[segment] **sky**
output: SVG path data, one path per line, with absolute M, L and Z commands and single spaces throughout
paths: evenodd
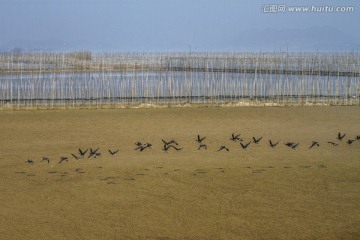
M 8 51 L 13 49 L 49 51 L 66 51 L 79 50 L 102 51 L 160 51 L 164 52 L 179 51 L 360 51 L 360 1 L 307 0 L 303 1 L 295 0 L 187 0 L 0 0 L 0 51 Z M 317 12 L 291 12 L 290 8 L 295 6 L 300 7 L 317 7 Z M 332 12 L 326 11 L 325 7 L 344 7 L 352 7 L 351 12 Z

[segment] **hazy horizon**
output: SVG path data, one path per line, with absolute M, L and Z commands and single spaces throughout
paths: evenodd
M 181 0 L 108 0 L 104 1 L 36 0 L 31 1 L 21 0 L 0 0 L 1 4 L 0 15 L 0 26 L 3 33 L 0 39 L 0 51 L 10 51 L 16 49 L 27 51 L 66 51 L 79 50 L 104 51 L 223 51 L 360 51 L 360 32 L 356 27 L 356 23 L 360 22 L 360 1 L 301 1 L 295 0 L 290 2 L 268 1 L 196 0 L 198 1 Z M 316 12 L 291 12 L 291 7 L 308 7 Z M 334 12 L 340 6 L 344 12 Z M 345 11 L 345 7 L 350 7 L 350 11 Z M 327 11 L 332 7 L 334 11 Z

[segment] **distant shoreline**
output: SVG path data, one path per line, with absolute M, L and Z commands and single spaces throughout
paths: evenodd
M 144 109 L 169 108 L 167 109 L 176 108 L 230 108 L 255 107 L 259 108 L 263 107 L 267 108 L 276 107 L 284 108 L 289 107 L 353 107 L 360 106 L 358 102 L 351 103 L 341 102 L 335 104 L 327 102 L 303 102 L 295 103 L 273 102 L 245 101 L 239 101 L 241 102 L 215 103 L 184 103 L 170 104 L 166 103 L 162 104 L 142 103 L 126 104 L 94 104 L 86 106 L 72 106 L 67 104 L 63 105 L 59 104 L 55 105 L 35 105 L 33 106 L 29 105 L 25 106 L 23 105 L 19 106 L 13 105 L 3 105 L 0 111 L 23 111 L 46 110 L 77 110 L 112 109 Z

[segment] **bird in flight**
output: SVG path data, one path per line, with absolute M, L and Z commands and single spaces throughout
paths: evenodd
M 207 149 L 207 145 L 205 144 L 199 144 L 198 150 L 200 150 L 202 148 Z
M 119 151 L 119 149 L 118 149 L 114 151 L 110 151 L 112 150 L 108 149 L 109 153 L 113 156 L 115 156 Z
M 244 144 L 240 142 L 241 147 L 245 150 L 246 150 L 249 145 L 250 145 L 251 141 L 246 144 Z
M 134 143 L 136 144 L 134 145 L 138 146 L 133 150 L 139 150 L 140 149 L 141 150 L 143 146 L 144 145 L 140 142 L 138 141 Z
M 225 146 L 220 146 L 220 147 L 217 151 L 225 150 L 228 151 L 230 150 Z
M 286 142 L 288 143 L 285 143 L 285 145 L 292 148 L 292 149 L 296 149 L 297 146 L 298 148 L 299 143 L 295 144 L 297 143 L 290 142 Z
M 166 152 L 169 150 L 170 146 L 170 145 L 165 144 L 164 143 L 163 148 L 162 150 Z
M 79 153 L 81 157 L 84 157 L 88 150 L 87 148 L 85 151 L 82 151 L 79 147 Z
M 76 154 L 71 153 L 71 154 L 76 160 L 80 160 L 81 158 L 81 157 L 74 155 Z
M 279 141 L 275 143 L 272 143 L 271 139 L 270 141 L 269 139 L 269 143 L 272 148 L 274 148 L 278 145 Z
M 256 140 L 254 136 L 253 138 L 253 142 L 256 144 L 258 144 L 262 138 L 263 137 L 261 137 L 257 139 Z
M 47 157 L 42 157 L 42 160 L 39 162 L 47 161 L 49 164 L 50 159 Z
M 356 140 L 354 139 L 348 139 L 347 143 L 350 145 Z
M 341 141 L 346 135 L 346 133 L 342 135 L 339 131 L 337 138 L 337 139 Z
M 315 146 L 321 146 L 318 144 L 320 143 L 316 141 L 312 141 L 312 143 L 310 147 L 308 148 L 310 149 L 314 147 Z
M 206 136 L 202 138 L 201 139 L 200 135 L 198 135 L 196 140 L 198 143 L 202 143 L 202 142 L 206 137 Z
M 180 151 L 184 148 L 178 148 L 173 145 L 169 144 L 171 145 L 164 144 L 164 145 L 162 150 L 166 152 L 172 147 L 173 148 L 177 151 Z
M 93 157 L 95 158 L 102 155 L 101 154 L 96 152 L 99 150 L 99 146 L 97 149 L 93 150 L 92 149 L 91 147 L 90 150 L 89 157 L 87 158 Z
M 238 141 L 242 141 L 241 137 L 240 139 L 240 134 L 235 135 L 233 132 L 232 135 L 230 139 L 232 141 L 236 142 L 238 139 Z
M 30 159 L 29 159 L 25 161 L 26 163 L 30 164 L 34 164 L 34 161 Z
M 165 145 L 169 145 L 173 144 L 178 145 L 178 144 L 173 138 L 171 141 L 167 142 L 166 141 L 162 139 L 162 141 Z
M 66 157 L 64 157 L 62 156 L 59 161 L 58 163 L 60 164 L 61 162 L 66 161 L 68 162 L 68 158 Z
M 328 143 L 333 145 L 334 146 L 338 146 L 338 144 L 330 141 Z
M 148 143 L 144 143 L 146 144 L 141 145 L 137 148 L 134 150 L 140 149 L 140 153 L 141 152 L 147 148 L 150 148 L 151 150 L 152 144 Z

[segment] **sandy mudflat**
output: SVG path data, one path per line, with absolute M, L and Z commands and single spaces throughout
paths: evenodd
M 0 111 L 0 239 L 226 239 L 360 239 L 360 140 L 348 145 L 345 141 L 360 134 L 360 107 L 241 107 L 207 108 L 92 110 L 34 111 Z M 102 157 L 76 160 L 70 156 L 79 148 L 100 147 Z M 258 145 L 250 144 L 247 150 L 241 149 L 240 144 L 229 140 L 231 132 L 240 133 L 246 143 L 254 136 L 263 138 Z M 183 149 L 180 153 L 170 149 L 168 153 L 163 152 L 161 138 L 170 141 L 173 137 Z M 204 141 L 208 146 L 207 150 L 198 151 L 195 140 L 198 133 L 207 137 Z M 153 143 L 153 149 L 146 149 L 142 152 L 134 151 L 136 141 Z M 300 142 L 298 148 L 294 150 L 284 145 L 286 141 Z M 268 146 L 268 139 L 281 142 L 274 150 Z M 335 140 L 339 131 L 347 133 L 343 141 Z M 106 150 L 120 148 L 119 154 L 113 157 Z M 319 141 L 321 146 L 308 149 L 313 139 Z M 230 148 L 229 152 L 216 152 L 222 144 Z M 61 156 L 69 156 L 69 162 L 57 163 Z M 50 157 L 50 163 L 39 162 L 44 155 Z M 35 160 L 34 164 L 24 163 L 28 158 Z M 334 141 L 339 146 L 333 146 L 326 141 Z

